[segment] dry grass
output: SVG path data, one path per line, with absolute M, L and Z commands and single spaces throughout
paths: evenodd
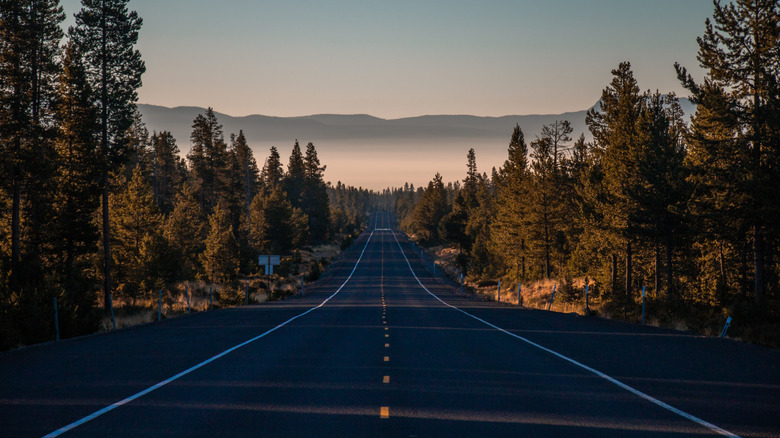
M 225 286 L 200 280 L 176 283 L 163 291 L 162 302 L 162 318 L 167 319 L 191 313 L 206 311 L 210 309 L 229 306 L 229 304 L 217 302 L 217 294 L 226 291 Z M 159 294 L 153 297 L 130 299 L 115 296 L 113 301 L 116 329 L 154 322 L 158 319 Z M 303 260 L 298 268 L 300 272 L 310 272 L 314 263 L 330 262 L 342 252 L 336 243 L 320 245 L 300 252 Z M 236 291 L 242 298 L 248 289 L 250 302 L 261 303 L 269 300 L 267 281 L 265 276 L 253 276 L 239 280 L 240 290 Z M 271 290 L 276 298 L 292 295 L 300 291 L 301 274 L 285 278 L 275 275 L 271 277 Z M 100 331 L 108 331 L 112 329 L 111 315 L 107 314 L 101 318 Z M 212 294 L 212 299 L 210 299 L 210 289 Z

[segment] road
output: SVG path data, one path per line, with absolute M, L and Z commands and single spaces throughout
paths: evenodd
M 150 436 L 378 437 L 511 436 L 646 437 L 720 436 L 728 433 L 746 437 L 780 436 L 780 352 L 722 339 L 598 319 L 518 308 L 464 297 L 423 269 L 410 244 L 389 227 L 389 215 L 379 212 L 370 228 L 304 297 L 187 316 L 135 328 L 0 353 L 0 437 L 53 436 L 123 437 Z

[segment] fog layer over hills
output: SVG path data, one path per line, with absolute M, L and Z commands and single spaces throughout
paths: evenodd
M 386 120 L 367 115 L 331 115 L 327 114 L 298 117 L 275 117 L 259 115 L 235 117 L 217 112 L 217 116 L 224 129 L 226 142 L 231 134 L 243 130 L 259 164 L 263 164 L 271 146 L 277 146 L 285 164 L 296 138 L 303 146 L 312 141 L 317 148 L 321 162 L 327 165 L 325 179 L 334 183 L 340 181 L 349 185 L 380 189 L 409 182 L 417 186 L 426 184 L 439 171 L 446 182 L 463 179 L 466 171 L 466 154 L 469 148 L 475 148 L 479 170 L 489 174 L 493 166 L 500 167 L 505 159 L 510 137 L 515 124 L 519 124 L 529 143 L 539 134 L 543 125 L 559 120 L 569 120 L 574 130 L 572 137 L 577 138 L 582 132 L 589 138 L 585 121 L 586 110 L 552 115 L 518 115 L 498 117 L 483 117 L 463 115 L 435 115 Z M 184 156 L 190 151 L 191 125 L 196 116 L 205 112 L 204 107 L 168 107 L 140 104 L 139 109 L 150 132 L 167 130 L 172 132 Z M 693 106 L 687 99 L 680 99 L 687 116 L 692 114 Z

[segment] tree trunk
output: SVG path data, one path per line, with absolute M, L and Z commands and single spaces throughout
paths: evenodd
M 107 26 L 104 5 L 104 9 L 101 20 L 102 57 L 101 64 L 101 149 L 104 161 L 104 166 L 102 178 L 102 218 L 104 262 L 103 267 L 104 308 L 110 311 L 111 275 L 110 229 L 109 216 L 109 171 L 111 160 L 109 155 L 108 132 L 108 86 L 107 82 L 108 78 L 107 55 Z
M 666 264 L 665 268 L 666 272 L 667 292 L 667 296 L 672 300 L 676 300 L 679 298 L 673 282 L 673 266 L 672 262 L 673 256 L 673 244 L 671 239 L 669 238 L 666 243 Z
M 741 277 L 740 285 L 741 293 L 746 297 L 750 298 L 750 291 L 748 273 L 749 269 L 748 266 L 748 262 L 749 242 L 742 242 L 741 249 L 740 277 Z
M 14 142 L 14 152 L 12 155 L 13 162 L 11 168 L 12 194 L 12 208 L 11 231 L 12 236 L 11 249 L 11 268 L 10 283 L 12 291 L 17 291 L 20 281 L 19 273 L 20 265 L 20 215 L 21 193 L 21 179 L 19 165 L 18 165 L 20 153 L 20 139 L 18 135 Z
M 725 286 L 726 284 L 725 264 L 724 259 L 723 243 L 722 241 L 718 243 L 719 251 L 719 264 L 720 276 L 721 284 Z
M 103 282 L 104 294 L 104 306 L 106 310 L 110 310 L 110 301 L 109 296 L 111 292 L 111 263 L 110 240 L 109 206 L 108 202 L 109 198 L 108 175 L 106 170 L 103 176 L 102 209 L 103 250 L 104 254 L 103 274 L 104 276 Z
M 658 242 L 656 242 L 654 250 L 654 281 L 655 283 L 654 288 L 656 296 L 660 296 L 661 286 L 661 273 L 660 275 L 661 267 L 661 260 L 660 247 Z
M 611 285 L 612 293 L 615 294 L 617 293 L 617 258 L 616 254 L 612 254 L 611 257 Z
M 521 239 L 521 250 L 523 255 L 521 257 L 521 277 L 523 281 L 525 281 L 526 275 L 526 270 L 525 249 L 525 243 L 524 239 Z
M 626 301 L 628 302 L 631 296 L 632 282 L 632 246 L 630 241 L 627 241 L 626 246 L 626 260 L 625 283 L 625 291 Z
M 765 289 L 764 266 L 764 255 L 763 234 L 759 227 L 755 226 L 754 229 L 754 246 L 753 250 L 754 256 L 754 301 L 757 307 L 763 306 L 765 302 Z

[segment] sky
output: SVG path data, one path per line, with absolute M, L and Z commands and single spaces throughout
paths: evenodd
M 258 114 L 289 117 L 316 114 L 369 114 L 387 119 L 432 114 L 467 114 L 483 116 L 560 113 L 585 109 L 594 104 L 611 78 L 610 71 L 622 61 L 630 61 L 641 88 L 687 95 L 675 77 L 673 65 L 676 60 L 701 76 L 696 59 L 696 37 L 704 33 L 704 20 L 712 14 L 712 0 L 332 0 L 294 0 L 272 1 L 246 0 L 131 0 L 128 5 L 144 19 L 138 45 L 147 66 L 138 102 L 166 106 L 210 106 L 220 112 L 236 116 Z M 73 14 L 80 8 L 80 0 L 61 0 L 70 26 Z

